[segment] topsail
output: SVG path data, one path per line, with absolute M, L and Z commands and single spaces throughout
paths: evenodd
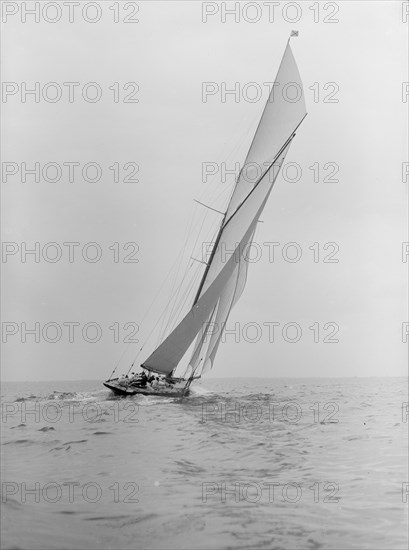
M 304 95 L 301 79 L 290 47 L 288 43 L 255 134 L 231 197 L 192 307 L 182 320 L 143 363 L 142 367 L 160 373 L 167 374 L 173 371 L 196 338 L 196 342 L 190 359 L 191 375 L 200 374 L 212 366 L 225 325 L 231 310 L 243 292 L 247 277 L 248 263 L 246 254 L 253 239 L 258 222 L 297 129 L 306 115 Z

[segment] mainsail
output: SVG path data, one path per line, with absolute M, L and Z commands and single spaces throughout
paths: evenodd
M 274 84 L 273 84 L 254 137 L 236 183 L 192 307 L 181 321 L 144 362 L 141 366 L 158 373 L 169 374 L 175 369 L 195 339 L 196 341 L 190 361 L 191 377 L 206 370 L 212 366 L 230 311 L 243 292 L 247 277 L 248 263 L 247 254 L 255 233 L 258 222 L 297 129 L 306 115 L 306 110 L 302 82 L 288 41 Z

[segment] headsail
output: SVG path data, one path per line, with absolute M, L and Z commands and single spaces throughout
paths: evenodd
M 301 80 L 289 43 L 288 43 L 280 65 L 279 70 L 242 169 L 239 175 L 193 305 L 191 309 L 178 325 L 144 362 L 142 367 L 161 373 L 169 373 L 173 371 L 196 337 L 197 339 L 190 362 L 193 376 L 197 370 L 207 370 L 214 360 L 226 321 L 232 308 L 242 293 L 246 282 L 248 263 L 246 259 L 246 250 L 251 243 L 260 217 L 287 153 L 296 130 L 306 115 L 304 96 Z

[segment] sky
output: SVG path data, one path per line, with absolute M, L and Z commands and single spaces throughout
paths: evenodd
M 194 198 L 222 210 L 234 183 L 234 175 L 222 176 L 221 167 L 231 170 L 244 159 L 268 94 L 267 82 L 273 82 L 291 30 L 300 31 L 290 42 L 304 85 L 308 114 L 290 148 L 285 171 L 278 177 L 254 240 L 259 259 L 250 265 L 246 290 L 230 316 L 211 377 L 305 377 L 402 376 L 407 374 L 407 264 L 406 256 L 408 184 L 404 174 L 407 164 L 407 101 L 408 31 L 405 2 L 281 2 L 274 6 L 266 2 L 239 3 L 233 15 L 234 2 L 167 1 L 159 2 L 83 2 L 71 13 L 62 3 L 40 2 L 36 17 L 23 11 L 33 8 L 34 2 L 3 2 L 2 73 L 2 237 L 2 380 L 54 380 L 105 379 L 117 364 L 125 370 L 164 310 L 172 289 L 173 271 L 151 309 L 145 316 L 187 237 L 195 239 L 189 221 L 200 227 L 205 208 L 194 202 Z M 206 234 L 218 224 L 219 214 L 208 212 Z M 217 167 L 219 172 L 203 181 L 203 165 Z M 23 171 L 34 168 L 39 163 L 39 177 Z M 204 267 L 198 262 L 194 267 L 199 278 Z M 38 96 L 24 93 L 37 86 Z M 148 347 L 140 355 L 141 362 L 148 354 Z M 200 239 L 193 254 L 200 254 Z M 24 253 L 37 246 L 37 254 Z M 236 88 L 237 94 L 221 92 Z

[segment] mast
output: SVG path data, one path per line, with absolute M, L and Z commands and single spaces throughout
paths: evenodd
M 222 220 L 216 239 L 212 248 L 211 253 L 201 280 L 199 284 L 198 290 L 196 294 L 193 303 L 193 307 L 197 302 L 198 300 L 209 270 L 219 242 L 224 228 L 224 222 L 226 217 L 226 213 L 225 213 Z

